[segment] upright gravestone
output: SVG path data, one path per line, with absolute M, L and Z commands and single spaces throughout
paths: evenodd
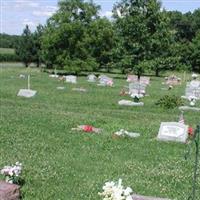
M 96 82 L 97 78 L 94 74 L 92 74 L 88 75 L 87 79 L 88 77 L 88 82 Z
M 77 82 L 77 77 L 72 75 L 67 75 L 69 76 L 65 76 L 65 79 L 67 83 L 71 83 L 76 84 Z
M 186 98 L 195 97 L 196 99 L 200 99 L 200 81 L 192 80 L 194 81 L 192 81 L 189 83 L 187 83 L 185 92 L 185 96 Z
M 129 83 L 129 94 L 132 95 L 142 95 L 140 94 L 144 95 L 145 93 L 146 85 L 144 84 L 142 84 L 138 82 L 134 83 Z
M 149 85 L 150 83 L 150 79 L 151 78 L 147 77 L 142 76 L 141 78 L 140 76 L 140 84 Z
M 131 83 L 136 82 L 138 82 L 138 77 L 135 75 L 128 75 L 127 80 L 127 82 Z
M 188 137 L 188 126 L 184 124 L 176 122 L 162 122 L 159 130 L 158 137 L 157 135 L 158 140 L 168 141 L 172 141 L 185 143 Z
M 172 85 L 170 86 L 180 85 L 181 83 L 181 78 L 178 77 L 174 75 L 167 77 L 166 78 L 166 85 Z
M 150 83 L 150 78 L 148 77 L 142 76 L 141 75 L 140 80 L 138 80 L 138 76 L 134 75 L 128 75 L 127 80 L 127 82 L 132 83 L 138 83 L 139 82 L 140 84 L 149 85 Z
M 102 86 L 113 86 L 113 79 L 107 76 L 103 75 L 102 75 L 100 76 L 99 77 L 99 84 L 97 85 Z
M 18 96 L 29 98 L 35 96 L 37 92 L 38 91 L 32 90 L 30 88 L 30 75 L 28 75 L 28 89 L 20 89 L 17 95 Z

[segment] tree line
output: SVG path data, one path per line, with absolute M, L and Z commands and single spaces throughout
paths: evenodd
M 70 72 L 77 73 L 84 71 L 91 71 L 105 69 L 109 71 L 113 69 L 119 69 L 124 73 L 133 72 L 140 77 L 144 72 L 152 71 L 158 76 L 162 71 L 169 70 L 186 70 L 195 71 L 200 73 L 200 9 L 190 12 L 184 14 L 177 11 L 167 11 L 161 8 L 161 2 L 157 0 L 122 0 L 113 6 L 113 15 L 111 19 L 100 16 L 100 6 L 92 2 L 94 1 L 87 2 L 83 0 L 63 0 L 58 2 L 58 10 L 53 16 L 49 18 L 44 26 L 39 25 L 35 32 L 31 33 L 30 28 L 26 26 L 16 48 L 16 52 L 27 67 L 32 62 L 36 62 L 38 67 L 43 62 L 47 68 L 52 68 L 63 69 Z

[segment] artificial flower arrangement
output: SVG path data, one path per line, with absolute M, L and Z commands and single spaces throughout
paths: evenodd
M 197 98 L 194 96 L 189 96 L 188 99 L 190 102 L 190 106 L 195 106 Z
M 10 166 L 6 166 L 2 169 L 1 170 L 1 174 L 5 176 L 5 181 L 9 183 L 15 184 L 19 184 L 20 180 L 20 176 L 22 171 L 22 164 L 18 162 L 16 162 L 15 165 Z
M 128 130 L 121 129 L 120 130 L 114 133 L 114 135 L 118 136 L 119 137 L 126 137 L 127 136 L 133 138 L 139 137 L 141 135 L 139 133 L 131 132 L 126 131 Z
M 118 179 L 120 180 L 116 183 L 112 181 L 110 182 L 106 182 L 104 186 L 103 187 L 103 192 L 98 194 L 101 195 L 99 196 L 103 197 L 103 200 L 132 200 L 132 196 L 131 195 L 133 191 L 132 190 L 130 187 L 124 188 L 122 184 L 122 179 Z

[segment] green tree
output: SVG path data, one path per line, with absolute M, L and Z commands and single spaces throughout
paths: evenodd
M 97 67 L 94 59 L 91 54 L 91 47 L 90 46 L 91 36 L 88 34 L 91 26 L 91 23 L 98 18 L 98 13 L 99 7 L 91 2 L 85 2 L 82 0 L 64 0 L 59 2 L 59 9 L 48 21 L 43 34 L 42 39 L 43 56 L 46 63 L 48 67 L 56 65 L 65 69 L 71 72 L 77 73 L 83 70 L 91 70 Z
M 147 61 L 152 60 L 158 57 L 168 57 L 169 49 L 173 34 L 170 30 L 169 25 L 168 18 L 165 11 L 163 13 L 161 10 L 161 4 L 156 0 L 122 0 L 120 3 L 116 4 L 113 11 L 116 25 L 120 36 L 123 40 L 123 47 L 125 50 L 126 54 L 125 58 L 130 60 L 126 63 L 130 64 L 129 68 L 132 68 L 135 73 L 140 77 L 142 73 L 144 73 Z
M 42 25 L 38 25 L 36 28 L 35 32 L 33 34 L 33 40 L 34 44 L 33 49 L 33 62 L 35 62 L 37 66 L 38 67 L 39 67 L 42 61 L 42 54 L 41 39 L 43 32 L 43 27 Z
M 112 56 L 112 51 L 114 48 L 116 43 L 115 42 L 115 35 L 113 26 L 111 22 L 106 18 L 98 18 L 92 22 L 90 28 L 88 29 L 88 33 L 90 37 L 90 41 L 88 41 L 88 49 L 91 49 L 91 53 L 92 57 L 96 59 L 96 61 L 99 65 L 99 67 L 106 67 L 108 71 L 109 71 L 112 66 L 113 59 Z
M 25 65 L 27 68 L 29 64 L 33 61 L 34 45 L 33 37 L 31 32 L 27 24 L 24 30 L 18 45 L 16 49 L 16 53 L 19 57 L 21 61 L 25 64 Z
M 181 12 L 177 11 L 171 11 L 167 13 L 170 19 L 170 25 L 171 29 L 175 31 L 175 40 L 178 42 L 188 42 L 192 40 L 194 38 L 195 34 L 194 26 L 194 22 L 192 19 L 193 17 L 191 12 L 190 12 L 183 14 Z
M 191 44 L 191 53 L 190 58 L 192 66 L 192 70 L 197 72 L 200 73 L 200 31 L 195 38 L 193 40 Z

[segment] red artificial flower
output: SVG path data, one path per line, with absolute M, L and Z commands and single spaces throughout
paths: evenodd
M 88 132 L 93 132 L 93 127 L 89 125 L 85 125 L 83 128 L 83 131 Z
M 193 136 L 193 129 L 194 128 L 190 127 L 188 129 L 188 134 L 191 136 Z

